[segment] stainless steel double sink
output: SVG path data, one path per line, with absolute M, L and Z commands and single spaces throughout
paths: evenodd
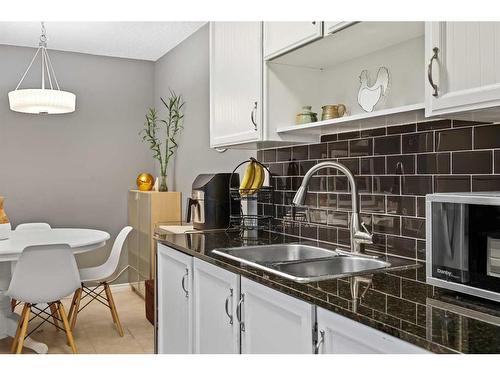
M 211 252 L 222 257 L 236 261 L 300 283 L 305 283 L 378 272 L 391 268 L 391 262 L 381 257 L 363 254 L 355 254 L 341 250 L 330 250 L 303 244 L 276 244 L 274 245 L 254 246 L 220 249 L 216 249 Z

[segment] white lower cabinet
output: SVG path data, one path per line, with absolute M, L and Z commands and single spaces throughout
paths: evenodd
M 239 276 L 223 269 L 198 259 L 194 259 L 194 285 L 193 289 L 194 307 L 194 352 L 202 354 L 238 354 L 240 350 L 240 328 L 236 316 L 236 309 L 239 298 Z
M 193 258 L 187 255 L 158 243 L 158 280 L 158 353 L 163 354 L 187 354 L 193 352 L 193 315 L 192 292 Z
M 421 348 L 367 326 L 324 309 L 317 307 L 318 354 L 429 354 L 429 352 Z
M 158 297 L 157 341 L 159 354 L 219 353 L 238 354 L 311 354 L 316 352 L 320 354 L 361 354 L 378 353 L 405 354 L 430 353 L 423 349 L 337 314 L 295 298 L 163 245 L 158 243 L 157 267 Z M 317 324 L 317 341 L 313 330 Z
M 293 354 L 300 353 L 309 354 L 313 353 L 314 306 L 307 303 L 274 290 L 242 277 L 241 282 L 241 295 L 242 301 L 240 314 L 241 318 L 241 354 Z

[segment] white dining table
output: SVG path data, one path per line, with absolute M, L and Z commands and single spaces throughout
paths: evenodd
M 0 339 L 10 336 L 14 338 L 19 318 L 18 314 L 11 311 L 10 298 L 5 293 L 10 283 L 11 277 L 12 264 L 16 262 L 24 249 L 29 246 L 38 245 L 65 244 L 69 245 L 75 254 L 78 254 L 101 248 L 110 237 L 109 233 L 103 231 L 90 229 L 64 228 L 56 228 L 52 229 L 41 229 L 35 230 L 13 231 L 8 239 L 0 240 Z M 47 345 L 36 341 L 28 337 L 25 341 L 24 346 L 32 349 L 37 353 L 47 353 L 48 349 Z M 43 267 L 43 263 L 39 266 Z

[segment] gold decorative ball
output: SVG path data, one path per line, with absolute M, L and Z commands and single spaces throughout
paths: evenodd
M 143 173 L 139 174 L 136 181 L 138 189 L 141 191 L 151 191 L 154 185 L 154 178 L 151 174 L 147 173 Z

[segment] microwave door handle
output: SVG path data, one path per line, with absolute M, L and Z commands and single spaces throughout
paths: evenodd
M 449 229 L 448 216 L 448 212 L 444 207 L 444 205 L 442 205 L 441 214 L 441 219 L 443 234 L 444 240 L 445 238 L 444 244 L 446 248 L 446 253 L 451 259 L 452 257 L 451 242 L 451 238 Z

